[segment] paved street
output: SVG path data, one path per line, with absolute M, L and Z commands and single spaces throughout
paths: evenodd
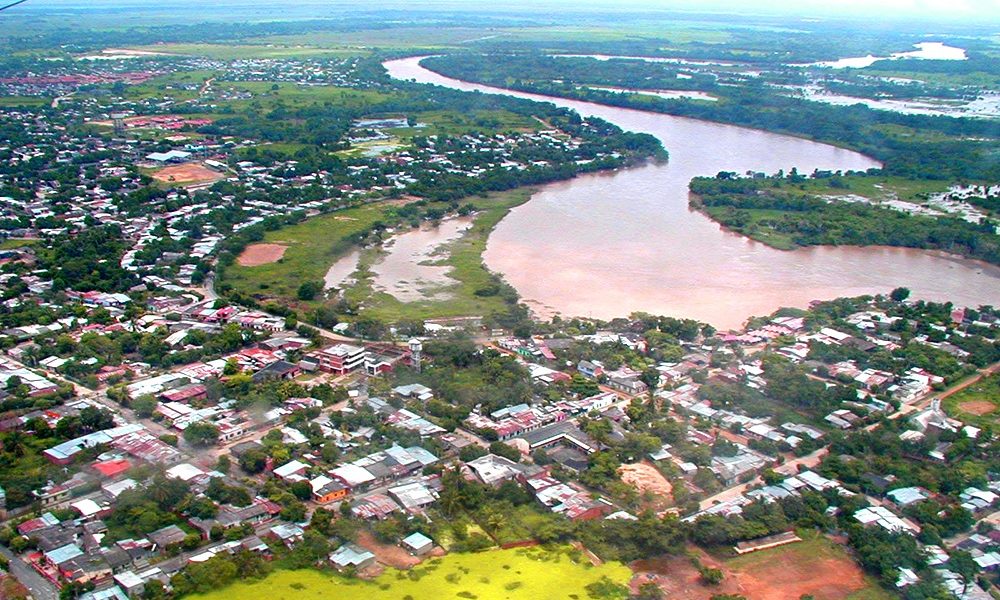
M 55 586 L 43 577 L 29 565 L 19 558 L 14 555 L 11 551 L 4 547 L 0 546 L 0 553 L 9 560 L 9 566 L 10 572 L 21 584 L 25 586 L 36 600 L 58 600 L 59 593 Z

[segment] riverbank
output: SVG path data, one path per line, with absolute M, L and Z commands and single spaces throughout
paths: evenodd
M 786 252 L 721 229 L 715 221 L 689 207 L 689 183 L 694 177 L 713 176 L 720 172 L 755 173 L 838 171 L 864 172 L 881 166 L 871 158 L 833 146 L 747 128 L 652 112 L 524 93 L 451 79 L 420 66 L 420 57 L 383 63 L 392 77 L 469 91 L 505 95 L 545 102 L 609 121 L 625 130 L 652 134 L 671 152 L 669 162 L 582 176 L 542 186 L 531 201 L 519 206 L 497 225 L 484 254 L 487 266 L 511 284 L 539 318 L 580 316 L 607 319 L 636 311 L 696 319 L 721 329 L 738 328 L 751 315 L 769 314 L 781 307 L 806 307 L 815 300 L 880 293 L 895 287 L 908 287 L 916 298 L 974 306 L 992 303 L 1000 278 L 984 274 L 981 264 L 904 248 L 860 248 L 841 246 L 817 246 Z
M 396 202 L 379 202 L 318 216 L 265 234 L 264 240 L 247 248 L 282 248 L 282 255 L 270 261 L 238 261 L 224 270 L 219 285 L 232 293 L 252 299 L 263 305 L 272 302 L 302 312 L 337 303 L 341 296 L 360 315 L 390 322 L 461 316 L 480 316 L 508 312 L 513 298 L 500 279 L 485 267 L 482 257 L 488 239 L 495 226 L 515 207 L 528 201 L 536 188 L 528 187 L 462 199 L 458 204 L 473 212 L 473 224 L 457 238 L 436 249 L 433 256 L 423 263 L 444 268 L 449 282 L 424 300 L 403 301 L 375 285 L 373 267 L 383 252 L 381 234 L 365 237 L 375 227 L 395 227 L 397 236 L 418 230 L 408 228 L 409 221 L 400 221 L 395 215 Z M 302 282 L 325 282 L 329 292 L 320 292 L 312 299 L 301 298 L 298 292 Z M 329 270 L 336 263 L 354 283 L 348 286 L 331 285 Z M 360 253 L 356 265 L 343 266 L 337 263 L 354 252 Z M 448 203 L 428 202 L 424 210 L 448 210 Z
M 354 276 L 357 283 L 344 290 L 344 297 L 350 304 L 359 306 L 363 315 L 387 322 L 466 316 L 481 316 L 507 312 L 513 296 L 503 293 L 506 286 L 483 262 L 483 255 L 489 237 L 498 223 L 509 214 L 510 210 L 527 202 L 536 190 L 532 188 L 522 188 L 510 191 L 492 194 L 484 198 L 469 198 L 462 201 L 475 207 L 473 223 L 460 237 L 436 249 L 436 258 L 429 260 L 428 264 L 447 268 L 446 276 L 455 283 L 438 288 L 437 293 L 446 297 L 404 301 L 383 290 L 377 289 L 373 268 L 383 250 L 379 247 L 369 248 L 362 253 Z
M 889 247 L 911 248 L 941 253 L 956 259 L 969 259 L 994 268 L 1000 264 L 1000 237 L 990 220 L 991 212 L 980 211 L 970 204 L 967 210 L 976 212 L 975 217 L 963 212 L 944 212 L 926 207 L 917 199 L 922 195 L 925 201 L 931 192 L 910 192 L 908 201 L 902 200 L 903 194 L 884 189 L 882 198 L 873 199 L 871 191 L 864 196 L 852 191 L 848 183 L 842 183 L 843 188 L 832 188 L 821 179 L 796 177 L 741 178 L 727 173 L 713 177 L 702 177 L 691 180 L 689 204 L 727 229 L 778 249 L 787 250 L 812 246 Z M 854 188 L 862 188 L 855 178 L 827 178 L 851 182 Z M 921 187 L 909 186 L 905 189 L 936 190 L 933 184 Z

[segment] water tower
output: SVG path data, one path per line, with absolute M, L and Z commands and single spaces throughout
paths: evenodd
M 413 338 L 408 342 L 408 346 L 411 353 L 411 362 L 414 368 L 419 373 L 421 369 L 422 343 L 418 338 Z
M 114 134 L 117 136 L 123 136 L 125 133 L 125 123 L 126 113 L 117 112 L 110 115 L 112 119 L 114 128 Z

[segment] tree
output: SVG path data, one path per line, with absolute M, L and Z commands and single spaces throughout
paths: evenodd
M 892 290 L 890 294 L 891 299 L 896 302 L 901 302 L 905 300 L 909 297 L 910 293 L 909 289 L 905 287 L 899 287 Z
M 963 577 L 966 585 L 974 581 L 975 576 L 979 571 L 979 567 L 969 552 L 962 550 L 957 550 L 952 552 L 948 561 L 949 568 Z
M 92 432 L 107 429 L 114 426 L 114 422 L 113 417 L 107 409 L 100 409 L 90 406 L 81 410 L 79 417 L 81 424 L 85 430 Z
M 192 423 L 185 429 L 183 434 L 185 441 L 195 446 L 199 446 L 203 447 L 212 445 L 218 440 L 219 434 L 218 427 L 211 423 L 200 421 Z
M 297 481 L 292 483 L 289 489 L 294 496 L 300 500 L 305 501 L 310 499 L 312 494 L 312 489 L 310 483 L 307 481 Z
M 699 570 L 699 574 L 702 581 L 708 585 L 718 585 L 723 580 L 724 576 L 722 570 L 718 568 L 708 567 L 703 566 Z
M 240 368 L 238 362 L 234 359 L 230 359 L 226 361 L 223 371 L 223 375 L 228 376 L 236 375 L 240 372 Z
M 488 452 L 480 446 L 476 444 L 470 444 L 460 450 L 459 457 L 462 462 L 469 462 L 486 455 Z
M 266 450 L 262 447 L 255 447 L 247 450 L 240 455 L 238 461 L 242 469 L 248 473 L 253 474 L 257 474 L 263 471 L 266 466 L 268 457 Z
M 640 376 L 640 380 L 647 385 L 650 391 L 655 391 L 659 383 L 660 377 L 659 371 L 653 367 L 649 367 L 642 372 Z
M 136 416 L 140 418 L 148 418 L 153 415 L 158 403 L 155 397 L 151 394 L 144 394 L 132 401 L 131 406 Z
M 521 456 L 519 451 L 512 446 L 503 442 L 497 441 L 491 443 L 489 449 L 490 453 L 506 458 L 514 462 L 519 462 Z
M 635 596 L 636 600 L 660 600 L 664 597 L 662 590 L 659 585 L 653 582 L 646 582 L 639 586 L 638 592 Z
M 319 293 L 323 290 L 324 284 L 320 281 L 306 281 L 301 284 L 297 292 L 297 296 L 299 300 L 308 301 L 314 300 Z

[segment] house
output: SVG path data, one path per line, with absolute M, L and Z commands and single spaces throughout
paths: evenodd
M 388 489 L 387 493 L 405 509 L 409 511 L 418 511 L 424 507 L 434 503 L 437 499 L 436 493 L 422 482 L 417 481 L 393 487 Z
M 207 387 L 201 384 L 190 384 L 181 387 L 165 391 L 160 394 L 160 398 L 165 402 L 174 402 L 189 403 L 207 398 Z
M 297 460 L 293 460 L 273 470 L 273 474 L 277 477 L 287 482 L 292 482 L 304 479 L 304 475 L 309 465 Z
M 350 567 L 356 569 L 363 569 L 371 566 L 375 564 L 376 558 L 374 554 L 352 543 L 349 543 L 342 546 L 329 555 L 329 559 L 335 568 L 342 570 Z
M 253 375 L 253 383 L 261 383 L 266 381 L 278 379 L 283 380 L 291 380 L 298 376 L 302 371 L 301 367 L 283 360 L 280 360 L 265 367 Z
M 342 482 L 350 490 L 362 489 L 366 487 L 376 480 L 376 476 L 371 473 L 368 469 L 354 464 L 344 464 L 328 472 L 332 477 Z
M 281 523 L 270 528 L 268 535 L 273 538 L 279 540 L 289 548 L 303 539 L 304 531 L 300 526 L 293 524 L 285 523 Z
M 390 498 L 384 494 L 372 494 L 359 500 L 353 504 L 351 511 L 354 516 L 367 520 L 376 519 L 383 520 L 401 508 Z
M 346 498 L 350 490 L 342 481 L 324 476 L 320 476 L 311 481 L 313 500 L 319 504 L 324 505 Z
M 609 377 L 607 384 L 609 387 L 633 396 L 648 393 L 648 385 L 635 377 Z
M 898 488 L 890 491 L 886 494 L 897 506 L 906 507 L 920 502 L 929 498 L 929 494 L 920 488 L 916 487 L 906 487 L 904 488 Z
M 415 556 L 421 556 L 426 554 L 433 550 L 434 544 L 432 539 L 419 532 L 415 532 L 402 540 L 400 544 L 402 547 Z
M 598 363 L 585 360 L 580 360 L 577 366 L 577 370 L 583 375 L 589 378 L 595 378 L 599 377 L 604 373 L 602 365 Z
M 711 458 L 711 470 L 722 479 L 726 485 L 731 485 L 737 482 L 743 477 L 748 475 L 767 465 L 767 460 L 756 454 L 745 452 L 731 457 L 723 456 L 716 456 Z
M 164 549 L 169 546 L 183 542 L 187 535 L 182 529 L 175 525 L 171 525 L 149 533 L 146 537 L 159 549 Z
M 513 479 L 523 474 L 523 466 L 504 457 L 492 454 L 488 454 L 466 463 L 466 467 L 484 484 L 492 486 L 498 486 L 505 481 Z

